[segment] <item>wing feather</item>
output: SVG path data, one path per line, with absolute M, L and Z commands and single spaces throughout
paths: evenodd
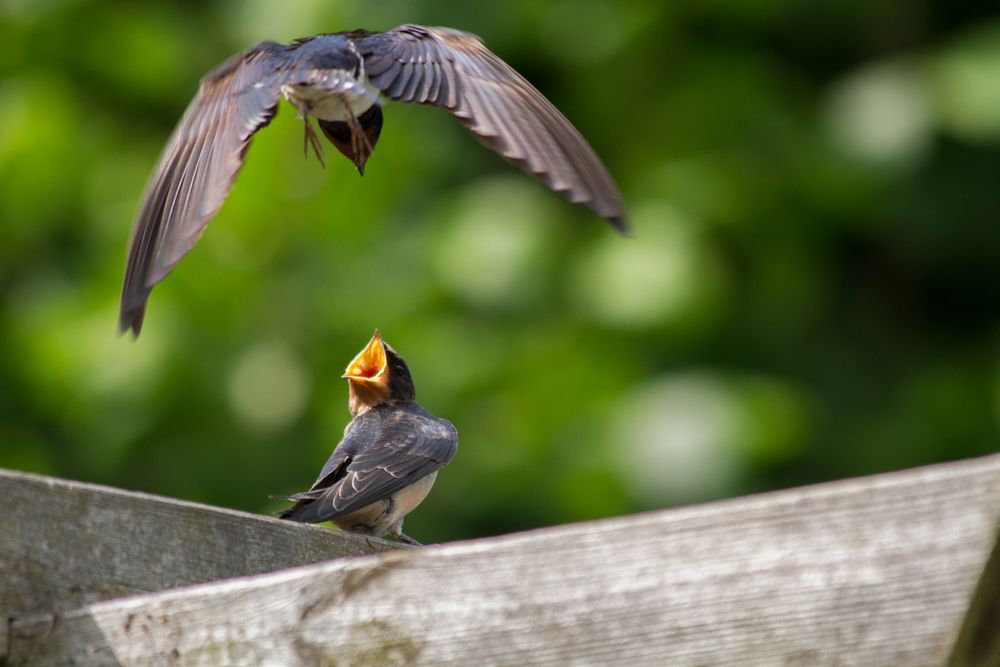
M 405 406 L 380 406 L 369 411 L 355 420 L 334 452 L 317 481 L 309 491 L 290 496 L 298 502 L 283 512 L 280 517 L 303 522 L 321 522 L 350 514 L 387 497 L 447 464 L 454 455 L 457 448 L 457 434 L 450 422 L 434 417 L 415 404 Z
M 373 76 L 370 81 L 392 100 L 445 107 L 464 123 L 482 142 L 511 162 L 571 201 L 587 205 L 621 231 L 625 231 L 624 212 L 617 186 L 592 148 L 569 121 L 531 84 L 489 50 L 474 35 L 450 29 L 405 25 L 387 32 L 369 35 L 358 40 L 357 46 Z
M 198 239 L 208 221 L 222 205 L 242 164 L 245 152 L 254 133 L 269 122 L 275 113 L 280 94 L 280 82 L 275 75 L 277 59 L 287 47 L 266 42 L 234 56 L 203 79 L 197 93 L 173 133 L 160 157 L 144 194 L 131 239 L 122 293 L 120 328 L 124 331 L 131 328 L 137 335 L 141 327 L 146 301 L 153 285 L 163 279 Z

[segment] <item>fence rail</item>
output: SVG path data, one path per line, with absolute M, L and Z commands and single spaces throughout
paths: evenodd
M 339 557 L 387 546 L 325 530 L 146 496 L 9 473 L 0 476 L 0 494 L 15 489 L 18 506 L 61 500 L 59 509 L 15 510 L 13 522 L 0 526 L 1 591 L 16 589 L 6 656 L 12 665 L 123 665 L 312 664 L 360 665 L 585 664 L 717 665 L 943 665 L 949 660 L 971 599 L 995 543 L 1000 510 L 1000 454 L 988 457 L 666 511 L 563 526 L 494 538 L 357 557 Z M 1000 597 L 995 575 L 983 578 L 952 663 L 963 667 L 987 664 Z M 151 577 L 153 590 L 176 585 L 158 576 L 176 561 L 204 564 L 190 580 L 245 574 L 247 553 L 257 553 L 258 572 L 334 556 L 335 560 L 267 573 L 90 603 L 90 599 L 132 592 Z M 41 582 L 37 600 L 32 598 L 28 580 L 36 574 Z M 38 538 L 62 540 L 36 551 L 31 547 Z M 64 604 L 56 599 L 75 586 L 83 588 Z M 14 566 L 9 559 L 32 554 L 28 565 Z M 303 546 L 277 556 L 289 542 Z M 214 539 L 212 547 L 197 545 L 200 539 Z M 170 557 L 149 558 L 163 548 Z
M 43 612 L 67 611 L 101 600 L 238 576 L 257 574 L 343 556 L 369 554 L 395 547 L 390 543 L 235 511 L 134 492 L 0 469 L 0 494 L 4 508 L 0 524 L 0 610 L 7 617 Z

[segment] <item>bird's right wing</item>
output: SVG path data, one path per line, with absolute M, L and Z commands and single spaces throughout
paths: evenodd
M 196 243 L 210 218 L 218 211 L 231 188 L 244 159 L 245 152 L 254 133 L 268 124 L 276 112 L 281 93 L 281 81 L 277 66 L 285 46 L 264 42 L 231 58 L 203 78 L 198 91 L 173 133 L 159 159 L 144 193 L 131 238 L 123 286 L 119 327 L 122 332 L 131 328 L 137 336 L 141 327 L 146 301 L 151 290 Z

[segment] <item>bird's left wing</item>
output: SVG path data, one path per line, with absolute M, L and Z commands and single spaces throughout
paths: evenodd
M 376 501 L 383 499 L 441 468 L 449 462 L 457 450 L 457 433 L 451 424 L 417 408 L 413 410 L 373 410 L 363 416 L 370 419 L 377 416 L 379 420 L 376 429 L 369 424 L 361 428 L 352 429 L 338 448 L 345 454 L 335 462 L 332 457 L 311 490 L 291 496 L 298 503 L 279 515 L 283 518 L 312 523 L 324 521 L 350 514 Z
M 475 35 L 447 28 L 404 25 L 392 30 L 359 37 L 354 43 L 365 62 L 365 73 L 371 83 L 391 100 L 445 107 L 485 144 L 511 162 L 572 202 L 585 204 L 606 219 L 620 231 L 626 231 L 625 215 L 617 186 L 593 149 L 564 115 L 522 76 L 492 52 Z

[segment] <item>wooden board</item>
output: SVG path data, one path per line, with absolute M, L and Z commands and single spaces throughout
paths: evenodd
M 1000 663 L 1000 539 L 994 545 L 992 553 L 980 578 L 948 663 L 948 667 L 997 667 Z
M 368 554 L 395 547 L 392 543 L 225 509 L 100 486 L 0 470 L 0 493 L 4 507 L 0 525 L 0 613 L 5 617 L 77 608 L 96 601 L 237 576 L 261 573 L 343 556 Z
M 104 602 L 63 614 L 18 618 L 11 625 L 10 664 L 317 665 L 843 665 L 942 665 L 947 659 L 972 593 L 993 544 L 1000 511 L 1000 455 L 980 459 L 680 509 L 555 528 L 497 538 L 341 560 L 274 573 Z

